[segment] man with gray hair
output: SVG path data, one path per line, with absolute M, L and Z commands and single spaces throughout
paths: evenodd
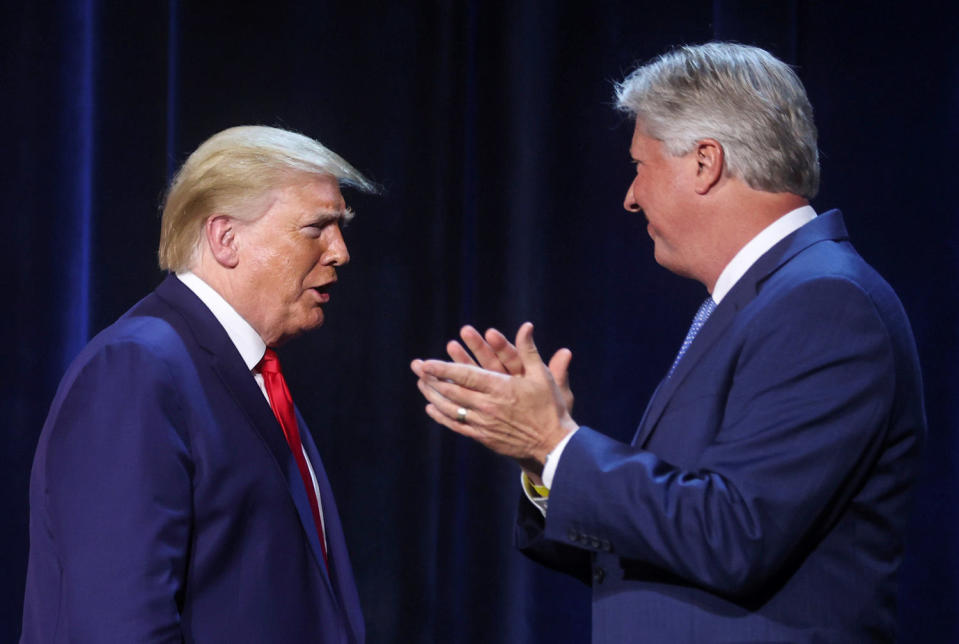
M 163 209 L 159 264 L 172 274 L 155 290 L 89 343 L 64 375 L 41 434 L 30 480 L 30 549 L 21 642 L 285 642 L 356 643 L 364 641 L 364 625 L 337 508 L 317 448 L 304 421 L 295 408 L 273 348 L 321 324 L 338 269 L 350 260 L 339 226 L 352 216 L 339 189 L 342 183 L 369 192 L 374 186 L 340 157 L 309 137 L 266 126 L 231 127 L 211 137 L 191 154 L 172 182 Z
M 498 331 L 464 327 L 460 335 L 473 357 L 456 341 L 447 346 L 453 362 L 415 360 L 412 365 L 432 419 L 518 461 L 525 471 L 515 536 L 520 548 L 532 558 L 593 586 L 593 642 L 890 642 L 894 636 L 896 584 L 910 488 L 914 481 L 925 423 L 918 358 L 909 322 L 894 291 L 854 250 L 838 210 L 817 215 L 808 202 L 818 191 L 819 171 L 812 110 L 800 81 L 788 66 L 759 48 L 712 42 L 676 49 L 637 69 L 617 87 L 618 105 L 636 119 L 630 152 L 637 168 L 623 207 L 645 216 L 658 264 L 703 284 L 709 293 L 649 405 L 630 444 L 621 443 L 573 420 L 567 373 L 572 353 L 561 348 L 546 366 L 534 345 L 530 322 L 519 327 L 514 346 Z

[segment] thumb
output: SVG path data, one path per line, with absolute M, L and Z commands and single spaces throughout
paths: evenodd
M 557 351 L 552 357 L 548 365 L 550 371 L 554 380 L 560 388 L 569 388 L 569 375 L 568 371 L 572 358 L 572 352 L 568 349 L 564 348 Z
M 543 363 L 533 339 L 533 324 L 525 321 L 518 331 L 516 337 L 516 346 L 520 358 L 523 363 L 526 373 L 532 373 L 531 368 L 544 364 Z

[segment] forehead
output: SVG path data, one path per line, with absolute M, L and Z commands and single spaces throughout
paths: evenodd
M 336 178 L 328 175 L 301 177 L 274 191 L 274 202 L 270 210 L 273 214 L 290 218 L 307 218 L 325 215 L 342 215 L 346 210 L 346 205 Z
M 292 198 L 299 200 L 313 207 L 332 210 L 341 210 L 345 208 L 345 201 L 340 190 L 338 180 L 330 175 L 320 175 L 318 176 L 310 176 L 299 181 L 294 182 L 286 188 Z

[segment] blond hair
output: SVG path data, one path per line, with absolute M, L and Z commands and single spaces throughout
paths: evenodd
M 376 186 L 342 158 L 313 139 L 291 131 L 265 126 L 240 126 L 224 130 L 210 137 L 193 152 L 176 174 L 167 192 L 162 212 L 161 233 L 158 254 L 160 268 L 174 272 L 190 269 L 197 260 L 205 221 L 213 212 L 222 213 L 251 221 L 264 214 L 257 206 L 260 199 L 274 189 L 288 185 L 300 174 L 332 176 L 342 183 L 367 192 L 376 192 Z

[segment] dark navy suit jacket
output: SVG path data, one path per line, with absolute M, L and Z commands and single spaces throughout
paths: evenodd
M 650 401 L 633 442 L 628 446 L 583 426 L 565 448 L 551 489 L 547 519 L 522 498 L 516 532 L 518 545 L 533 558 L 578 577 L 593 586 L 593 642 L 869 642 L 893 639 L 896 573 L 900 563 L 909 489 L 916 475 L 918 450 L 925 430 L 919 363 L 911 329 L 896 294 L 852 248 L 839 212 L 832 210 L 800 228 L 761 257 L 718 305 L 672 376 L 663 381 Z
M 346 644 L 364 641 L 363 621 L 337 509 L 319 454 L 303 419 L 299 418 L 303 443 L 315 470 L 323 506 L 330 568 L 324 566 L 318 538 L 298 469 L 272 410 L 227 334 L 205 305 L 176 278 L 171 277 L 92 341 L 76 359 L 62 381 L 40 437 L 31 477 L 30 547 L 21 642 L 202 642 L 309 642 Z

